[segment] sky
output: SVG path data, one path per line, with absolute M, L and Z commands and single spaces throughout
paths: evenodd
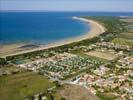
M 16 11 L 20 10 L 24 10 L 41 11 L 97 11 L 101 12 L 99 11 L 112 12 L 133 12 L 133 0 L 0 0 L 0 11 L 12 11 L 16 10 Z

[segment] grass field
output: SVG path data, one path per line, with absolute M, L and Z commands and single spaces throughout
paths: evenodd
M 100 61 L 105 63 L 109 61 L 100 57 L 97 57 L 89 55 L 84 52 L 80 51 L 73 51 L 70 53 L 74 54 L 84 57 L 86 57 L 90 59 L 97 60 L 95 61 Z
M 133 37 L 133 32 L 127 33 L 129 32 L 125 33 L 122 33 L 117 36 L 120 38 L 131 39 L 132 41 Z
M 98 57 L 104 59 L 108 60 L 112 60 L 116 58 L 117 56 L 111 53 L 103 52 L 95 51 L 91 51 L 86 53 L 84 53 L 90 56 Z
M 112 40 L 113 43 L 122 45 L 126 45 L 133 46 L 133 40 L 129 39 L 121 38 L 116 38 Z
M 52 82 L 48 81 L 49 80 L 45 77 L 32 72 L 22 72 L 24 73 L 14 74 L 16 75 L 4 76 L 0 77 L 0 90 L 3 90 L 1 91 L 0 92 L 0 99 L 3 100 L 22 100 L 27 97 L 30 96 L 34 95 L 35 94 L 40 92 L 44 92 L 49 88 L 55 85 Z

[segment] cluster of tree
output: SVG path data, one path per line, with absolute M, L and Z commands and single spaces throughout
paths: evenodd
M 6 59 L 2 58 L 0 58 L 0 65 L 4 65 L 8 63 L 7 62 Z

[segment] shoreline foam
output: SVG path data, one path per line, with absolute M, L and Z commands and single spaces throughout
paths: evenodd
M 20 53 L 18 49 L 18 53 L 17 51 L 17 45 L 16 48 L 14 46 L 12 47 L 15 48 L 15 49 L 13 54 L 13 51 L 12 52 L 10 51 L 14 49 L 11 49 L 13 48 L 10 46 L 8 49 L 11 48 L 9 51 L 9 54 L 8 51 L 8 50 L 6 50 L 7 46 L 7 44 L 5 50 L 3 45 L 2 47 L 3 47 L 1 51 L 0 49 L 0 56 L 4 57 L 6 56 L 10 56 L 26 53 L 36 51 L 46 49 L 55 47 L 63 45 L 69 44 L 73 42 L 78 42 L 86 39 L 90 39 L 103 33 L 106 31 L 105 27 L 104 27 L 99 23 L 93 20 L 91 20 L 84 18 L 78 17 L 74 17 L 72 18 L 78 20 L 88 23 L 90 27 L 90 31 L 83 35 L 72 38 L 66 39 L 59 41 L 47 44 L 48 45 L 41 46 L 41 47 L 30 50 L 20 50 Z M 7 51 L 6 53 L 7 53 L 6 55 L 3 51 Z M 2 54 L 3 52 L 3 56 Z M 20 47 L 20 44 L 19 45 Z

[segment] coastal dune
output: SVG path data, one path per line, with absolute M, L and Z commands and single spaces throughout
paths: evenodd
M 2 47 L 0 44 L 0 56 L 3 57 L 16 55 L 26 53 L 35 51 L 40 50 L 46 49 L 59 46 L 67 44 L 74 42 L 78 42 L 82 40 L 89 39 L 90 39 L 103 33 L 106 31 L 105 27 L 103 26 L 99 23 L 93 20 L 90 20 L 85 18 L 77 17 L 73 17 L 73 19 L 82 21 L 88 23 L 88 26 L 90 26 L 90 31 L 83 35 L 77 37 L 66 39 L 59 41 L 55 42 L 45 45 L 41 46 L 37 48 L 34 48 L 26 50 L 22 48 L 21 49 L 20 51 L 20 47 L 18 51 L 17 48 L 21 46 L 21 44 L 9 45 L 4 45 L 6 46 L 2 45 Z M 22 46 L 24 45 L 23 43 Z M 7 48 L 8 46 L 8 50 Z

